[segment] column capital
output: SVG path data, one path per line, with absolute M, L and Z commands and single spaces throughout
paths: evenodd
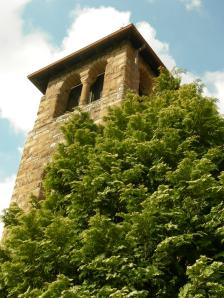
M 90 83 L 91 85 L 94 79 L 91 74 L 90 69 L 87 70 L 80 73 L 80 79 L 83 85 L 86 84 L 90 85 Z
M 86 70 L 80 73 L 80 79 L 82 83 L 88 81 L 89 75 L 89 70 L 90 69 Z

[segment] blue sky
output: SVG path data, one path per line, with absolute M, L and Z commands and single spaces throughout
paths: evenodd
M 73 51 L 110 33 L 131 22 L 135 24 L 151 46 L 170 69 L 175 66 L 188 70 L 184 77 L 185 83 L 199 77 L 206 85 L 205 93 L 217 97 L 220 111 L 224 113 L 224 40 L 223 36 L 224 20 L 224 0 L 109 0 L 105 1 L 97 0 L 9 0 L 0 2 L 0 76 L 1 82 L 0 117 L 0 210 L 8 205 L 23 146 L 25 141 L 27 132 L 32 128 L 41 94 L 26 78 L 28 74 Z

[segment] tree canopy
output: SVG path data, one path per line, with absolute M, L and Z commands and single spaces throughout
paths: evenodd
M 203 96 L 200 85 L 196 83 L 180 86 L 180 80 L 173 77 L 164 69 L 155 81 L 152 94 L 140 97 L 130 93 L 119 107 L 111 109 L 102 125 L 96 125 L 86 113 L 75 114 L 63 127 L 65 142 L 59 146 L 51 162 L 47 167 L 43 184 L 44 192 L 44 199 L 40 201 L 33 196 L 29 212 L 24 212 L 15 204 L 5 211 L 3 219 L 8 232 L 0 248 L 0 297 L 79 298 L 98 297 L 109 297 L 113 298 L 132 297 L 187 298 L 224 297 L 224 149 L 224 120 L 217 111 L 214 99 Z

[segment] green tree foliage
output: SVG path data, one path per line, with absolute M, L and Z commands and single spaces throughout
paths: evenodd
M 224 120 L 218 113 L 213 99 L 203 97 L 199 84 L 182 85 L 166 71 L 162 71 L 160 77 L 156 79 L 153 92 L 149 97 L 129 94 L 121 106 L 110 110 L 103 126 L 97 126 L 84 112 L 74 116 L 63 128 L 66 143 L 60 144 L 52 161 L 47 168 L 44 183 L 45 199 L 39 202 L 33 197 L 31 210 L 25 214 L 14 204 L 4 214 L 4 221 L 7 228 L 7 235 L 0 249 L 0 297 L 78 298 L 99 297 L 123 298 L 132 297 L 189 298 L 224 297 L 224 159 Z

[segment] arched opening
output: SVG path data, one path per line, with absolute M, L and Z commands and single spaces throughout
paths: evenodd
M 152 78 L 148 71 L 146 69 L 142 68 L 140 68 L 139 71 L 139 88 L 138 92 L 140 96 L 149 95 L 150 91 L 151 93 L 152 85 Z
M 68 98 L 67 104 L 66 111 L 73 111 L 75 107 L 77 107 L 79 105 L 81 94 L 82 89 L 82 85 L 81 83 L 77 85 L 72 87 L 70 90 L 70 92 Z
M 98 75 L 95 81 L 91 86 L 90 91 L 89 102 L 92 102 L 101 98 L 102 96 L 103 87 L 104 79 L 104 73 Z
M 61 87 L 57 99 L 54 116 L 57 117 L 61 115 L 67 111 L 69 112 L 73 111 L 75 107 L 79 106 L 80 95 L 81 97 L 82 86 L 80 78 L 80 75 L 76 73 L 73 73 L 66 78 Z
M 89 74 L 91 79 L 92 83 L 90 86 L 89 99 L 89 103 L 90 103 L 99 99 L 102 98 L 103 94 L 104 81 L 106 65 L 106 61 L 100 61 L 96 63 L 95 63 L 91 69 Z

